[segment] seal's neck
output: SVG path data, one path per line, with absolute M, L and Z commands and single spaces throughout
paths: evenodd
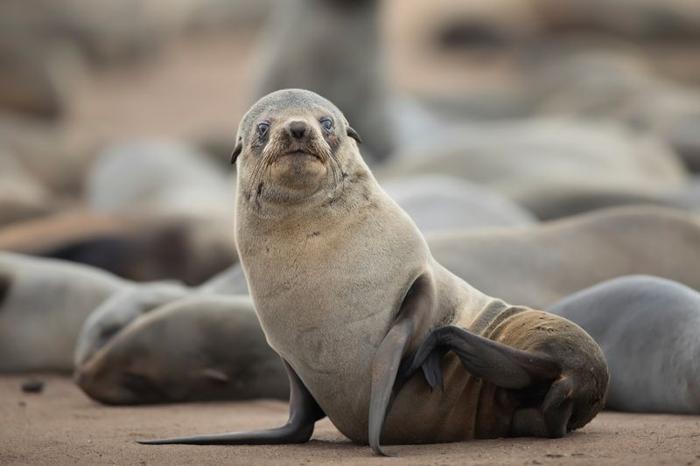
M 300 202 L 290 203 L 270 201 L 264 198 L 248 195 L 242 187 L 244 183 L 239 179 L 236 197 L 236 224 L 244 222 L 250 225 L 257 225 L 264 231 L 265 227 L 276 229 L 285 226 L 297 227 L 301 225 L 316 223 L 331 223 L 336 219 L 342 218 L 352 211 L 372 203 L 375 196 L 382 192 L 376 180 L 363 160 L 359 156 L 348 167 L 343 169 L 337 180 L 330 186 L 312 195 Z

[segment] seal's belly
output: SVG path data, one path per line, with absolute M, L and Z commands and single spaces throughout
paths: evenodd
M 510 434 L 512 417 L 515 406 L 506 402 L 509 397 L 500 392 L 504 390 L 471 375 L 453 353 L 449 353 L 442 359 L 443 389 L 431 390 L 420 371 L 401 389 L 388 414 L 382 438 L 382 443 L 391 444 L 434 443 L 459 441 L 477 438 L 490 438 L 506 436 Z M 360 443 L 367 443 L 369 410 L 371 358 L 356 365 L 346 359 L 344 365 L 335 365 L 334 372 L 310 374 L 316 391 L 312 392 L 336 427 L 351 440 Z M 488 338 L 496 336 L 508 318 L 521 312 L 497 302 L 484 308 L 472 322 L 455 321 L 454 324 L 470 329 Z M 336 361 L 342 361 L 343 348 L 351 347 L 352 342 L 346 340 L 339 348 L 339 354 L 334 355 Z M 371 344 L 378 346 L 384 333 L 372 339 Z M 299 371 L 306 370 L 301 365 Z
M 386 419 L 382 437 L 382 444 L 408 444 L 453 442 L 479 438 L 503 437 L 509 434 L 513 410 L 498 404 L 498 388 L 470 375 L 463 367 L 457 357 L 450 353 L 443 360 L 444 389 L 431 390 L 419 372 L 402 389 L 393 403 Z M 362 393 L 347 393 L 344 404 L 334 406 L 345 408 L 327 413 L 335 426 L 346 436 L 355 442 L 363 444 L 368 443 L 369 382 L 361 388 Z
M 320 230 L 320 234 L 291 238 L 261 238 L 241 257 L 257 312 L 269 343 L 292 366 L 334 424 L 346 435 L 357 430 L 354 426 L 365 425 L 368 413 L 371 366 L 376 350 L 389 329 L 411 284 L 425 269 L 429 253 L 422 238 L 384 230 L 381 217 L 364 223 L 351 235 L 342 234 L 346 228 L 335 230 Z M 368 233 L 366 229 L 382 230 Z M 279 250 L 284 242 L 284 251 Z
M 361 318 L 342 321 L 337 320 L 310 325 L 302 323 L 296 327 L 287 326 L 287 331 L 283 334 L 273 330 L 267 335 L 271 345 L 294 369 L 333 423 L 348 437 L 353 438 L 358 426 L 366 426 L 369 406 L 370 380 L 372 358 L 391 322 L 392 312 L 369 312 Z M 275 329 L 279 324 L 271 324 Z
M 481 380 L 470 375 L 462 366 L 457 357 L 450 353 L 442 360 L 444 389 L 431 390 L 419 371 L 403 388 L 397 397 L 387 417 L 382 442 L 388 444 L 433 443 L 459 441 L 477 437 L 477 414 L 480 403 L 488 404 L 489 400 L 480 400 L 483 384 Z
M 368 413 L 372 359 L 398 311 L 404 290 L 391 288 L 381 277 L 365 273 L 352 276 L 342 282 L 327 281 L 314 286 L 302 286 L 314 281 L 315 270 L 304 273 L 305 282 L 285 289 L 282 285 L 275 296 L 256 296 L 256 308 L 269 343 L 294 369 L 320 405 L 339 430 L 351 438 L 358 425 L 365 426 Z M 403 271 L 406 275 L 405 283 L 410 283 L 409 271 Z M 367 279 L 375 281 L 371 286 L 365 283 Z

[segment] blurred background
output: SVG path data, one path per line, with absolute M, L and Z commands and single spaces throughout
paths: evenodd
M 448 176 L 514 202 L 533 221 L 561 217 L 608 205 L 641 202 L 697 208 L 700 194 L 694 173 L 700 169 L 700 3 L 693 0 L 120 0 L 4 0 L 0 4 L 0 249 L 71 259 L 98 266 L 137 280 L 176 278 L 191 284 L 200 283 L 237 260 L 232 243 L 233 168 L 227 163 L 239 119 L 252 102 L 269 91 L 285 87 L 306 87 L 334 100 L 366 141 L 362 153 L 395 196 L 418 195 L 430 180 L 403 185 L 400 177 L 431 174 Z M 458 224 L 436 222 L 446 229 L 465 226 Z

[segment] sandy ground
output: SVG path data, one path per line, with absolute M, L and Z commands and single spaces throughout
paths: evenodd
M 27 376 L 2 376 L 0 383 L 0 464 L 237 464 L 246 465 L 269 464 L 345 464 L 356 465 L 375 464 L 428 465 L 544 464 L 658 464 L 681 465 L 700 464 L 700 417 L 684 416 L 627 414 L 606 412 L 581 431 L 558 440 L 538 439 L 513 439 L 483 440 L 463 443 L 419 446 L 389 446 L 388 451 L 396 456 L 389 458 L 372 457 L 369 448 L 350 444 L 327 420 L 320 422 L 310 444 L 289 446 L 144 446 L 134 443 L 137 439 L 232 430 L 250 429 L 276 425 L 286 420 L 286 404 L 275 401 L 260 401 L 241 403 L 215 403 L 134 407 L 105 407 L 88 400 L 67 377 L 40 376 L 47 383 L 42 394 L 24 394 L 19 387 Z

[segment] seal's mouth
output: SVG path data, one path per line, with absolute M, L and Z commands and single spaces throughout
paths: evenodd
M 323 158 L 318 154 L 314 152 L 304 149 L 291 149 L 280 154 L 280 157 L 285 156 L 308 156 L 313 157 L 317 159 L 323 163 Z

